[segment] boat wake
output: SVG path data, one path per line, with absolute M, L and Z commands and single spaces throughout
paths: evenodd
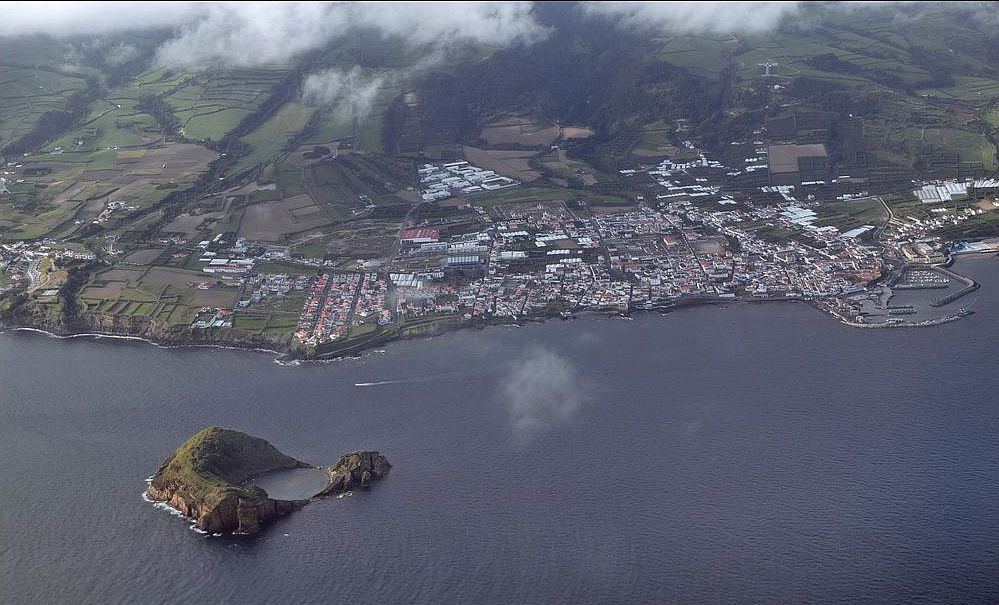
M 354 387 L 367 387 L 387 385 L 394 384 L 403 384 L 413 381 L 407 380 L 383 380 L 385 381 L 365 382 L 354 383 Z
M 469 371 L 446 371 L 399 379 L 394 379 L 366 382 L 357 382 L 353 385 L 360 388 L 399 384 L 417 384 L 430 383 L 445 379 L 449 379 L 469 375 Z

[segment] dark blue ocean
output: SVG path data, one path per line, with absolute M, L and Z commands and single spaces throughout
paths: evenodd
M 845 327 L 804 304 L 737 304 L 621 319 L 584 319 L 518 328 L 497 327 L 391 344 L 385 351 L 335 363 L 282 367 L 268 354 L 202 349 L 161 349 L 142 343 L 81 338 L 62 340 L 24 331 L 0 334 L 0 603 L 61 603 L 999 603 L 999 259 L 976 257 L 957 265 L 984 284 L 971 300 L 974 316 L 932 329 L 864 330 Z M 235 428 L 266 438 L 283 451 L 314 464 L 333 463 L 344 451 L 378 449 L 395 465 L 389 477 L 372 489 L 312 504 L 251 538 L 207 537 L 140 498 L 147 477 L 187 437 L 209 424 Z

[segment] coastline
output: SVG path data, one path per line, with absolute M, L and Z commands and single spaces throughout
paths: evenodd
M 33 326 L 1 326 L 0 333 L 8 332 L 30 332 L 42 334 L 50 338 L 61 340 L 65 340 L 81 338 L 91 338 L 95 340 L 120 340 L 141 342 L 162 349 L 205 348 L 258 352 L 283 356 L 288 353 L 277 350 L 258 347 L 243 347 L 232 345 L 199 343 L 195 342 L 170 344 L 139 336 L 93 332 L 83 332 L 62 334 Z
M 64 333 L 36 326 L 5 325 L 0 327 L 0 331 L 31 332 L 62 340 L 85 338 L 142 342 L 163 349 L 203 348 L 266 353 L 274 356 L 274 362 L 280 365 L 296 366 L 304 362 L 328 362 L 359 357 L 392 342 L 422 337 L 433 337 L 455 331 L 472 328 L 483 329 L 489 326 L 518 326 L 530 323 L 544 323 L 556 319 L 567 321 L 592 317 L 608 318 L 632 316 L 638 314 L 653 313 L 665 315 L 682 309 L 712 305 L 778 303 L 805 303 L 846 326 L 865 329 L 880 328 L 885 329 L 931 327 L 962 319 L 962 315 L 954 314 L 917 323 L 912 322 L 867 324 L 854 321 L 833 310 L 826 299 L 807 299 L 799 297 L 773 298 L 702 298 L 656 307 L 630 309 L 626 311 L 589 309 L 571 313 L 568 317 L 553 314 L 513 318 L 505 317 L 445 323 L 424 332 L 391 334 L 358 343 L 342 342 L 346 346 L 334 352 L 306 354 L 290 349 L 271 348 L 256 346 L 241 346 L 235 343 L 208 343 L 193 341 L 161 341 L 141 336 L 87 331 Z

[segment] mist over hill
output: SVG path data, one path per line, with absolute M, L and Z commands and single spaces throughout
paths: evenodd
M 890 167 L 908 174 L 995 169 L 995 127 L 999 124 L 996 13 L 991 3 L 877 3 L 861 6 L 826 3 L 679 3 L 670 6 L 638 3 L 431 4 L 416 10 L 403 3 L 386 12 L 367 4 L 155 5 L 77 7 L 79 19 L 56 18 L 35 8 L 4 24 L 2 68 L 10 82 L 0 114 L 0 146 L 9 156 L 32 151 L 93 120 L 101 105 L 128 91 L 138 77 L 160 104 L 145 102 L 159 122 L 172 120 L 163 112 L 171 108 L 187 139 L 211 145 L 231 134 L 246 135 L 289 101 L 317 107 L 319 116 L 282 135 L 289 141 L 317 128 L 333 135 L 361 136 L 365 148 L 377 153 L 421 152 L 434 157 L 440 145 L 475 142 L 488 122 L 510 116 L 587 125 L 599 135 L 577 146 L 574 153 L 610 169 L 628 160 L 647 129 L 665 127 L 671 138 L 694 138 L 713 151 L 762 129 L 772 138 L 828 144 L 836 164 L 853 171 Z M 212 109 L 226 117 L 205 130 L 191 87 L 216 77 L 241 80 L 254 97 L 216 99 Z M 263 82 L 253 70 L 266 70 L 274 79 Z M 773 62 L 769 78 L 760 64 Z M 172 84 L 152 89 L 154 81 Z

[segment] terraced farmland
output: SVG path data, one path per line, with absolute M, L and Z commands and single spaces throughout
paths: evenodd
M 96 77 L 97 71 L 67 63 L 65 49 L 41 38 L 28 38 L 10 39 L 0 39 L 0 116 L 0 150 L 31 131 L 44 113 L 63 111 L 73 95 L 87 88 L 86 77 Z
M 258 108 L 287 71 L 282 68 L 234 69 L 217 72 L 206 71 L 187 77 L 182 83 L 166 93 L 163 98 L 174 108 L 174 113 L 180 121 L 183 137 L 194 140 L 218 140 L 237 126 L 241 120 Z

